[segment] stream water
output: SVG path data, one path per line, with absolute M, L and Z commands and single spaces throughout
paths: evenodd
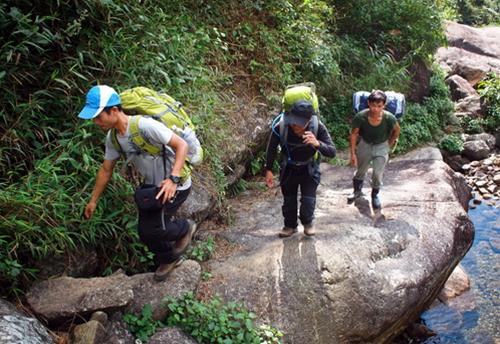
M 463 344 L 467 343 L 490 344 L 500 344 L 500 263 L 499 259 L 500 247 L 500 207 L 490 206 L 482 204 L 473 209 L 469 210 L 469 214 L 475 226 L 475 237 L 473 245 L 461 263 L 471 279 L 471 290 L 452 300 L 447 304 L 441 304 L 423 313 L 422 318 L 426 326 L 439 334 L 426 340 L 424 344 Z

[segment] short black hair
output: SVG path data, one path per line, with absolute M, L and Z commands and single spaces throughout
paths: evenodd
M 103 108 L 102 112 L 103 111 L 107 113 L 109 113 L 110 110 L 114 107 L 118 108 L 119 111 L 123 111 L 121 104 L 116 104 L 118 105 L 114 105 Z
M 369 96 L 368 98 L 368 102 L 377 102 L 382 101 L 385 105 L 387 98 L 387 97 L 385 93 L 383 91 L 379 90 L 373 90 Z

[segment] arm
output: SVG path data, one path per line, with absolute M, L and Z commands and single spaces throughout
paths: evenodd
M 336 150 L 335 146 L 327 129 L 322 122 L 321 124 L 320 122 L 318 129 L 317 137 L 318 145 L 314 147 L 322 154 L 322 155 L 330 158 L 334 158 L 336 155 Z
M 353 128 L 350 135 L 349 139 L 350 143 L 350 152 L 351 158 L 350 160 L 351 166 L 357 167 L 357 161 L 356 152 L 357 144 L 359 136 L 359 128 Z
M 266 184 L 269 188 L 273 187 L 274 183 L 274 176 L 272 172 L 272 166 L 275 160 L 277 148 L 280 141 L 279 137 L 271 131 L 266 151 L 265 180 Z
M 112 176 L 113 170 L 117 160 L 104 160 L 102 165 L 97 174 L 96 179 L 95 185 L 90 200 L 86 206 L 84 211 L 84 215 L 87 219 L 91 218 L 96 208 L 97 202 L 99 198 L 105 189 L 108 183 Z
M 182 169 L 184 165 L 188 150 L 188 146 L 186 142 L 176 134 L 172 134 L 172 136 L 168 144 L 174 150 L 175 154 L 175 160 L 172 168 L 171 175 L 176 176 L 180 176 Z M 161 182 L 160 186 L 160 190 L 157 195 L 155 199 L 163 198 L 161 203 L 165 203 L 168 200 L 172 199 L 175 195 L 177 186 L 172 180 L 167 177 L 166 179 Z
M 395 145 L 395 144 L 400 134 L 400 127 L 399 122 L 396 122 L 394 127 L 392 131 L 388 142 L 391 148 L 392 147 Z

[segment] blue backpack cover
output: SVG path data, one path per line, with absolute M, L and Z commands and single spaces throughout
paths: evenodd
M 404 116 L 406 108 L 406 104 L 405 97 L 403 94 L 392 91 L 384 91 L 387 97 L 387 100 L 385 106 L 385 110 L 390 112 L 399 120 Z M 368 108 L 368 98 L 371 92 L 363 91 L 358 91 L 353 94 L 353 109 L 354 113 L 358 113 L 358 112 Z

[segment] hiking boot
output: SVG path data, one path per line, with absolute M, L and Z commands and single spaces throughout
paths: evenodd
M 304 225 L 304 234 L 308 236 L 312 236 L 316 234 L 315 231 L 314 225 L 311 223 L 312 224 Z
M 372 208 L 375 209 L 380 209 L 381 207 L 381 203 L 380 199 L 378 195 L 379 191 L 379 189 L 372 189 L 371 197 L 372 199 Z
M 197 229 L 197 223 L 190 219 L 187 220 L 188 224 L 188 230 L 185 235 L 175 242 L 174 246 L 173 247 L 173 254 L 176 255 L 181 255 L 185 253 L 188 247 L 191 242 L 194 235 Z
M 283 227 L 283 229 L 278 233 L 279 237 L 289 237 L 296 233 L 297 233 L 297 228 Z
M 353 203 L 356 199 L 362 196 L 363 196 L 362 189 L 363 184 L 363 180 L 353 179 L 353 193 L 351 193 L 347 198 L 348 205 L 349 204 Z
M 160 281 L 164 281 L 172 270 L 179 265 L 180 261 L 180 259 L 178 259 L 174 261 L 174 262 L 162 264 L 157 268 L 154 274 L 154 280 L 160 282 Z

